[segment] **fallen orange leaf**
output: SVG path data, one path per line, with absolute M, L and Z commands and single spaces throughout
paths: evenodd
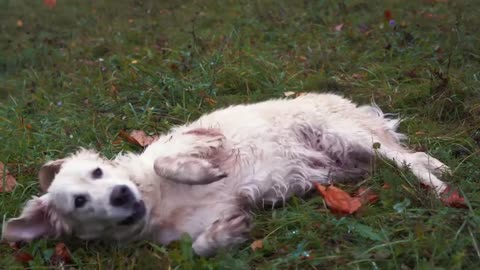
M 49 8 L 54 8 L 56 5 L 56 0 L 43 0 L 43 4 Z
M 445 14 L 435 14 L 427 12 L 423 14 L 424 17 L 430 19 L 441 19 L 439 20 L 447 18 L 447 15 Z
M 145 147 L 151 144 L 156 140 L 158 139 L 158 136 L 151 136 L 147 135 L 144 131 L 140 130 L 133 130 L 130 135 L 135 139 L 138 141 L 141 146 Z
M 360 73 L 354 73 L 353 75 L 352 73 L 352 78 L 356 80 L 363 80 L 365 77 L 365 75 Z
M 440 198 L 443 203 L 447 206 L 449 206 L 455 208 L 467 208 L 467 206 L 465 202 L 465 199 L 459 194 L 458 190 L 452 190 L 451 186 L 448 186 L 442 193 Z
M 18 251 L 14 253 L 15 261 L 16 261 L 23 264 L 27 265 L 29 261 L 33 260 L 33 256 L 28 253 L 22 251 Z
M 204 100 L 205 102 L 212 106 L 215 105 L 216 105 L 217 101 L 214 99 L 210 97 L 205 97 Z
M 253 251 L 255 251 L 259 249 L 262 249 L 263 247 L 263 240 L 255 240 L 255 242 L 254 240 L 250 246 Z
M 4 164 L 0 162 L 0 192 L 8 192 L 12 191 L 16 184 L 17 183 L 14 177 L 12 176 L 4 165 Z M 3 186 L 4 182 L 4 177 L 5 179 L 5 187 Z M 4 174 L 5 171 L 5 176 Z
M 352 214 L 359 210 L 362 205 L 362 201 L 358 198 L 352 197 L 346 192 L 332 185 L 328 186 L 324 186 L 317 183 L 313 183 L 318 191 L 323 197 L 327 205 L 333 213 L 342 214 Z
M 53 255 L 51 256 L 50 260 L 52 264 L 55 264 L 68 263 L 72 261 L 71 253 L 70 252 L 64 243 L 60 242 L 61 243 L 57 243 L 55 247 L 55 251 Z
M 144 131 L 140 130 L 133 130 L 129 135 L 126 131 L 122 130 L 119 132 L 119 136 L 129 142 L 129 143 L 144 147 L 148 146 L 149 145 L 158 139 L 158 136 L 151 136 L 147 135 Z
M 362 203 L 373 203 L 377 202 L 379 198 L 378 194 L 374 193 L 370 188 L 360 187 L 357 192 L 357 196 L 355 197 L 359 198 Z

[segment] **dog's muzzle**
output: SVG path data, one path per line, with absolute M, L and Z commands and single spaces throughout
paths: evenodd
M 133 213 L 128 217 L 118 223 L 118 225 L 126 225 L 124 226 L 132 225 L 139 221 L 145 216 L 146 212 L 146 208 L 145 203 L 141 200 L 139 201 L 134 203 L 132 206 Z

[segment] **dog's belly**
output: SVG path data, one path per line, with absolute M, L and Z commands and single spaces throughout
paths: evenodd
M 234 188 L 234 192 L 246 195 L 255 203 L 274 204 L 280 201 L 284 201 L 292 196 L 302 196 L 312 188 L 312 182 L 327 183 L 346 180 L 357 179 L 368 172 L 370 161 L 373 153 L 351 144 L 341 136 L 330 135 L 331 144 L 319 142 L 318 135 L 324 133 L 325 129 L 304 129 L 302 124 L 279 133 L 284 135 L 277 137 L 266 134 L 262 141 L 252 138 L 236 145 L 235 156 L 223 163 L 230 176 L 226 181 L 230 181 Z

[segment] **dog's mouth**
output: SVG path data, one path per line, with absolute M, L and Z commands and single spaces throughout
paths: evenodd
M 143 201 L 139 201 L 135 203 L 132 205 L 133 213 L 129 216 L 118 223 L 118 225 L 126 226 L 135 224 L 137 222 L 142 219 L 145 215 L 146 213 L 146 209 L 145 205 Z

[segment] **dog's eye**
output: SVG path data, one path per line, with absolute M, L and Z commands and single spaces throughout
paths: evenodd
M 96 169 L 92 171 L 92 176 L 94 179 L 98 179 L 102 177 L 103 173 L 103 172 L 100 168 L 96 168 Z
M 86 196 L 82 195 L 77 195 L 76 197 L 75 195 L 74 202 L 75 208 L 79 208 L 83 207 L 86 204 L 87 200 Z

